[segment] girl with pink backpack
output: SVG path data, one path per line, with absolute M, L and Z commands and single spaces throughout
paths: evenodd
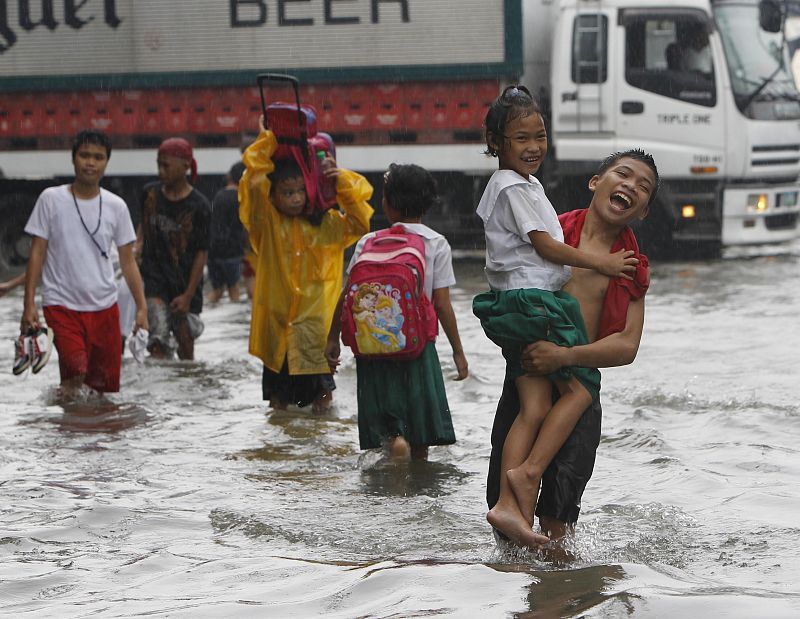
M 435 342 L 438 319 L 452 348 L 458 381 L 467 378 L 468 370 L 448 289 L 455 283 L 450 246 L 444 236 L 421 223 L 423 215 L 439 202 L 434 178 L 421 166 L 392 164 L 384 176 L 383 208 L 392 228 L 370 233 L 360 239 L 347 269 L 347 279 L 329 332 L 325 355 L 332 372 L 340 364 L 340 338 L 353 349 L 356 360 L 359 439 L 361 449 L 385 448 L 391 457 L 403 459 L 426 459 L 429 445 L 454 444 L 455 436 Z

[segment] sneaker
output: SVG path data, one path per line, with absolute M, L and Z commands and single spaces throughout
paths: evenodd
M 30 336 L 21 334 L 15 341 L 15 358 L 13 368 L 13 374 L 18 375 L 24 372 L 31 364 L 31 357 Z
M 45 366 L 49 359 L 52 351 L 53 333 L 52 329 L 46 327 L 42 327 L 30 337 L 31 353 L 31 369 L 33 373 L 37 373 Z
M 140 328 L 129 337 L 128 347 L 137 363 L 143 363 L 145 356 L 149 334 L 147 330 Z

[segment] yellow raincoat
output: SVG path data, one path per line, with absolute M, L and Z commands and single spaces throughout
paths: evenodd
M 364 177 L 352 171 L 340 170 L 337 181 L 337 201 L 342 210 L 332 209 L 326 212 L 320 226 L 314 226 L 304 217 L 291 217 L 281 214 L 269 200 L 271 182 L 267 176 L 274 170 L 272 156 L 278 146 L 274 134 L 267 129 L 245 152 L 243 158 L 246 168 L 239 185 L 240 218 L 249 234 L 250 242 L 256 254 L 256 276 L 252 310 L 249 346 L 250 353 L 260 358 L 266 367 L 274 372 L 280 372 L 286 358 L 290 375 L 330 373 L 323 353 L 334 310 L 341 292 L 344 266 L 343 251 L 369 231 L 373 210 L 367 201 L 372 197 L 373 188 Z

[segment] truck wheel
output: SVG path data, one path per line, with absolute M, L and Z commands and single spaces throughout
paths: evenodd
M 25 265 L 30 254 L 31 241 L 29 236 L 23 232 L 37 197 L 19 193 L 14 193 L 0 198 L 0 266 L 9 267 Z

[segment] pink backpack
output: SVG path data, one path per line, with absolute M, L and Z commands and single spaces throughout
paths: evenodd
M 349 283 L 342 310 L 342 341 L 353 350 L 355 357 L 400 360 L 410 360 L 419 356 L 428 342 L 434 341 L 438 332 L 438 320 L 434 309 L 424 290 L 425 267 L 426 263 L 424 241 L 419 235 L 405 231 L 402 226 L 397 225 L 380 231 L 366 241 L 350 272 Z

